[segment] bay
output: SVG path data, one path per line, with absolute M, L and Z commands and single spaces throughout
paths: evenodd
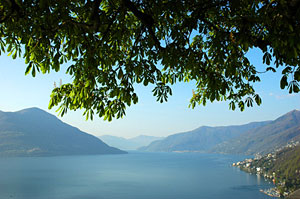
M 0 158 L 0 198 L 3 199 L 242 199 L 272 199 L 258 190 L 272 187 L 272 184 L 261 177 L 243 172 L 236 168 L 231 166 L 232 163 L 245 159 L 245 156 L 191 153 L 147 153 L 131 152 L 129 154 L 121 155 L 66 156 L 52 157 Z

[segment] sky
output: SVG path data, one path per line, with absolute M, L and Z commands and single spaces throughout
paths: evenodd
M 67 64 L 58 72 L 52 72 L 49 74 L 37 74 L 35 78 L 30 75 L 25 76 L 26 65 L 21 57 L 14 60 L 6 54 L 0 55 L 0 111 L 16 111 L 32 107 L 37 107 L 57 116 L 61 120 L 66 123 L 76 127 L 83 131 L 97 136 L 108 135 L 130 138 L 140 135 L 147 135 L 164 137 L 176 133 L 189 131 L 204 125 L 207 126 L 220 126 L 245 124 L 250 122 L 257 121 L 273 120 L 290 111 L 296 109 L 300 109 L 300 94 L 288 94 L 288 90 L 281 90 L 279 85 L 281 76 L 280 71 L 274 73 L 270 72 L 261 74 L 261 82 L 255 84 L 255 88 L 262 98 L 262 105 L 249 108 L 242 112 L 238 108 L 235 111 L 229 110 L 228 102 L 218 102 L 210 103 L 205 106 L 198 106 L 193 109 L 188 108 L 190 98 L 192 97 L 192 90 L 196 88 L 193 82 L 177 84 L 171 87 L 174 95 L 170 96 L 168 102 L 162 104 L 157 102 L 151 91 L 154 87 L 139 85 L 135 88 L 139 97 L 139 103 L 127 108 L 126 115 L 123 119 L 115 119 L 111 122 L 105 121 L 101 118 L 95 116 L 93 121 L 87 121 L 83 115 L 83 110 L 70 111 L 61 118 L 56 111 L 57 107 L 47 110 L 51 92 L 54 87 L 54 81 L 58 86 L 61 78 L 63 83 L 70 82 L 72 78 L 65 74 Z M 247 55 L 251 62 L 261 71 L 266 67 L 262 63 L 262 54 L 259 50 L 253 49 Z

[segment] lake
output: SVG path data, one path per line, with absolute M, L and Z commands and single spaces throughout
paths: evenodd
M 231 166 L 232 163 L 247 158 L 243 156 L 226 155 L 214 154 L 184 153 L 147 153 L 131 152 L 129 154 L 123 155 L 66 156 L 54 157 L 0 158 L 0 198 L 3 199 L 268 199 L 272 198 L 258 191 L 273 186 L 261 177 L 243 172 L 236 168 Z

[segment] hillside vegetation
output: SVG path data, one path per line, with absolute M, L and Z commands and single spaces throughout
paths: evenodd
M 210 150 L 218 144 L 236 137 L 250 130 L 264 125 L 269 122 L 253 122 L 245 125 L 226 126 L 215 127 L 203 126 L 191 131 L 187 132 L 179 133 L 171 135 L 162 140 L 152 142 L 151 144 L 145 147 L 140 148 L 140 150 L 149 151 L 161 151 L 165 152 L 180 151 L 191 151 L 206 152 Z
M 96 137 L 86 133 L 61 121 L 54 116 L 38 108 L 31 108 L 16 112 L 4 112 L 0 111 L 0 156 L 43 156 L 66 155 L 79 155 L 102 154 L 121 154 L 125 152 L 113 147 L 109 146 Z
M 277 186 L 278 191 L 283 195 L 286 195 L 283 193 L 291 193 L 296 190 L 300 188 L 300 145 L 293 146 L 295 145 L 288 144 L 287 147 L 283 147 L 275 152 L 265 155 L 258 159 L 254 159 L 251 161 L 245 161 L 240 163 L 239 166 L 242 169 L 252 173 L 258 173 L 264 175 L 265 177 L 273 179 Z
M 169 136 L 162 140 L 152 142 L 150 145 L 140 148 L 140 150 L 148 151 L 177 152 L 175 151 L 184 152 L 189 152 L 194 151 L 194 152 L 217 153 L 240 154 L 252 155 L 257 154 L 265 154 L 273 151 L 285 145 L 290 142 L 300 141 L 300 111 L 296 110 L 293 110 L 273 121 L 257 122 L 242 125 L 213 127 L 203 126 L 192 131 L 174 134 Z
M 264 154 L 274 151 L 274 150 L 283 146 L 290 142 L 300 141 L 300 111 L 294 110 L 267 124 L 255 129 L 250 130 L 247 132 L 233 139 L 227 141 L 216 146 L 212 151 L 219 153 L 219 152 L 233 154 L 243 154 L 252 155 L 257 153 Z

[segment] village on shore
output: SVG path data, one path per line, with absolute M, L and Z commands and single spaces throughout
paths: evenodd
M 231 164 L 236 167 L 237 167 L 246 172 L 262 176 L 267 179 L 275 185 L 276 187 L 264 190 L 259 190 L 262 192 L 270 196 L 275 197 L 280 197 L 284 198 L 288 196 L 295 191 L 295 186 L 298 190 L 300 187 L 296 185 L 291 188 L 290 184 L 283 176 L 284 171 L 280 170 L 276 164 L 282 159 L 281 156 L 283 156 L 296 148 L 300 148 L 299 142 L 292 142 L 284 146 L 277 149 L 272 152 L 262 156 L 263 155 L 256 154 L 254 158 L 250 158 Z M 294 174 L 300 175 L 300 169 L 296 169 Z

